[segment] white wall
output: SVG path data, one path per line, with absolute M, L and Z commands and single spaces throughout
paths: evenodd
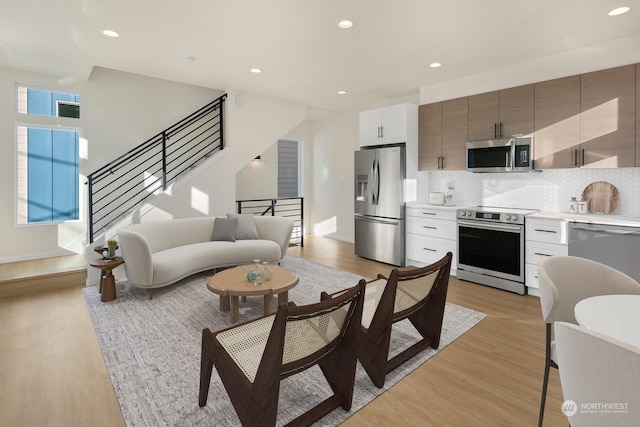
M 278 159 L 277 141 L 261 153 L 256 153 L 261 157 L 260 161 L 249 161 L 236 175 L 236 200 L 243 200 L 268 199 L 277 197 Z
M 83 248 L 82 240 L 86 234 L 84 221 L 57 225 L 43 225 L 17 226 L 15 218 L 15 176 L 16 152 L 15 123 L 59 124 L 83 128 L 82 135 L 87 141 L 87 159 L 81 159 L 80 172 L 84 176 L 161 131 L 221 95 L 222 91 L 177 83 L 96 67 L 87 82 L 61 85 L 55 76 L 0 67 L 0 97 L 2 104 L 0 111 L 0 182 L 3 190 L 0 195 L 0 234 L 8 244 L 0 246 L 0 262 L 6 262 L 69 254 L 71 250 L 63 249 L 70 242 L 76 242 L 72 249 Z M 17 113 L 15 83 L 81 94 L 81 116 L 79 120 L 59 118 L 33 117 Z M 86 219 L 86 212 L 81 212 L 81 219 Z
M 236 91 L 230 89 L 225 117 L 226 129 L 227 155 L 217 161 L 215 167 L 206 168 L 196 176 L 189 179 L 187 185 L 176 185 L 177 190 L 168 197 L 163 198 L 155 203 L 156 209 L 154 213 L 144 217 L 143 221 L 161 218 L 180 218 L 213 215 L 221 215 L 236 211 L 236 174 L 257 155 L 268 149 L 271 145 L 307 118 L 307 107 L 298 103 L 242 92 L 242 102 L 239 106 L 234 103 Z
M 89 157 L 84 165 L 84 169 L 90 172 L 96 170 L 107 162 L 128 151 L 222 95 L 224 91 L 179 83 L 98 67 L 94 67 L 86 85 L 86 89 L 82 98 L 82 108 L 86 129 L 85 133 L 90 147 Z

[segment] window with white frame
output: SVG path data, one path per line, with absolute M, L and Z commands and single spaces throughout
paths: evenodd
M 17 146 L 17 224 L 52 223 L 79 219 L 79 147 L 80 133 L 78 129 L 67 128 L 57 125 L 33 123 L 31 119 L 29 124 L 16 124 Z M 56 117 L 79 118 L 80 95 L 18 86 L 18 111 L 23 114 Z

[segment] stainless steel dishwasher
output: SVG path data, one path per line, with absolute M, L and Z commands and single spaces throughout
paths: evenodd
M 569 222 L 568 255 L 577 256 L 600 262 L 621 271 L 640 282 L 640 227 L 621 226 L 617 225 Z

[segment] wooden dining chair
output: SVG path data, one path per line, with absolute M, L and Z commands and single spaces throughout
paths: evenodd
M 318 364 L 334 394 L 292 421 L 287 425 L 310 425 L 340 406 L 347 412 L 351 408 L 356 371 L 358 330 L 361 320 L 365 286 L 357 285 L 334 299 L 300 307 L 290 304 L 281 304 L 275 315 L 270 315 L 214 333 L 207 329 L 203 329 L 200 381 L 199 406 L 206 406 L 212 371 L 214 365 L 243 426 L 274 426 L 276 422 L 280 384 L 282 379 L 301 372 Z
M 366 287 L 358 350 L 358 358 L 376 387 L 383 387 L 387 374 L 429 346 L 437 350 L 439 346 L 452 258 L 450 251 L 440 260 L 426 267 L 403 270 L 393 269 L 388 278 L 378 274 L 377 279 L 369 282 L 363 281 L 359 282 Z M 389 359 L 392 325 L 407 318 L 422 337 L 418 342 Z M 330 294 L 322 293 L 321 300 L 334 298 L 341 293 Z
M 546 328 L 545 349 L 545 364 L 538 423 L 539 427 L 543 426 L 543 421 L 549 377 L 550 368 L 558 369 L 558 362 L 555 342 L 552 338 L 552 324 L 557 321 L 572 323 L 576 323 L 574 312 L 575 305 L 580 301 L 586 298 L 599 295 L 618 294 L 640 294 L 640 284 L 632 278 L 621 272 L 611 267 L 595 261 L 573 256 L 553 256 L 540 261 L 537 267 L 541 309 Z

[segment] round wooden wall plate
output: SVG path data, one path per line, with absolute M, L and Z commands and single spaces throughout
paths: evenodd
M 595 214 L 609 214 L 617 208 L 619 202 L 620 196 L 619 192 L 615 186 L 607 182 L 602 181 L 598 181 L 590 184 L 585 188 L 582 194 L 582 199 L 588 202 L 588 211 Z

